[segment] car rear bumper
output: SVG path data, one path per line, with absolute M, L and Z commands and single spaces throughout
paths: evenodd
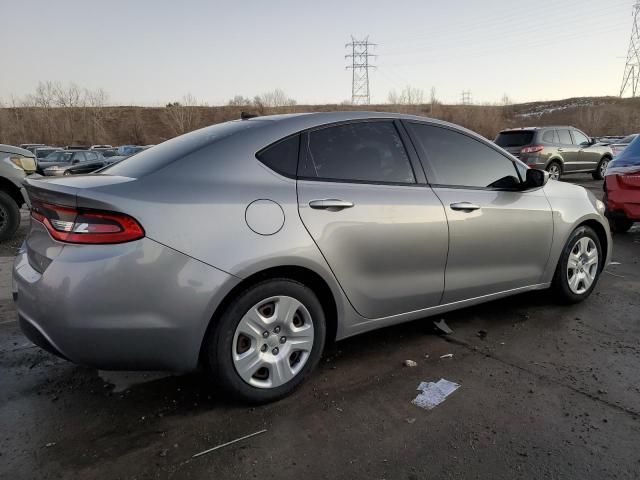
M 615 175 L 611 175 L 606 177 L 606 199 L 607 215 L 612 218 L 616 216 L 621 217 L 625 217 L 630 220 L 636 221 L 640 221 L 640 186 L 634 189 L 632 185 L 621 184 L 619 177 Z
M 187 371 L 197 367 L 201 345 L 209 322 L 217 306 L 239 279 L 144 237 L 139 241 L 116 245 L 65 245 L 42 273 L 30 264 L 26 248 L 21 249 L 15 260 L 13 275 L 13 294 L 23 332 L 33 342 L 49 351 L 78 364 L 104 369 L 125 369 L 136 370 L 161 369 Z

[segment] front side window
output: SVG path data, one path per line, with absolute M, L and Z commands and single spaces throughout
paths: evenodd
M 572 142 L 569 130 L 565 129 L 559 129 L 557 131 L 559 138 L 559 143 L 565 145 L 570 145 L 574 142 Z
M 409 128 L 420 146 L 427 163 L 424 168 L 429 172 L 428 179 L 431 184 L 483 188 L 515 188 L 520 182 L 516 168 L 513 162 L 492 148 L 471 137 L 447 128 L 415 123 L 408 123 Z
M 577 145 L 579 145 L 584 146 L 589 144 L 589 139 L 584 134 L 579 131 L 575 130 L 573 130 L 573 134 L 576 146 Z
M 384 183 L 416 183 L 415 177 L 406 151 L 396 128 L 392 122 L 376 121 L 372 122 L 360 122 L 323 128 L 309 132 L 306 137 L 303 159 L 297 175 L 302 177 L 361 182 Z

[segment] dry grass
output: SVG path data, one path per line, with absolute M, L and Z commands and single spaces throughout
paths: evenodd
M 228 106 L 212 107 L 185 106 L 156 108 L 138 107 L 90 107 L 44 108 L 38 107 L 0 108 L 0 143 L 16 144 L 34 142 L 56 145 L 85 144 L 156 144 L 181 133 L 212 124 L 239 118 L 241 110 L 256 111 L 256 107 Z M 502 128 L 537 125 L 570 124 L 582 129 L 590 135 L 603 135 L 624 134 L 640 131 L 640 99 L 621 99 L 609 97 L 597 97 L 501 106 L 479 105 L 375 105 L 360 107 L 345 105 L 300 105 L 281 107 L 259 107 L 257 113 L 262 115 L 314 111 L 360 110 L 406 113 L 437 118 L 459 124 L 490 138 L 494 137 Z

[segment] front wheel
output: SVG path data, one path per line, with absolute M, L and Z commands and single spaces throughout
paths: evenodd
M 594 230 L 587 226 L 579 226 L 570 236 L 564 248 L 557 266 L 553 281 L 552 288 L 559 299 L 565 303 L 579 303 L 588 297 L 594 289 L 600 274 L 604 261 L 604 257 L 599 239 Z
M 628 231 L 632 226 L 634 222 L 625 217 L 621 217 L 615 216 L 617 217 L 609 218 L 609 223 L 612 231 L 616 233 L 624 233 Z
M 0 242 L 11 238 L 18 228 L 20 223 L 20 214 L 19 207 L 12 197 L 4 191 L 0 191 Z
M 263 403 L 277 400 L 290 394 L 306 379 L 319 362 L 324 347 L 326 332 L 325 316 L 318 298 L 310 288 L 296 281 L 287 279 L 274 279 L 261 282 L 240 293 L 225 310 L 205 341 L 205 361 L 211 373 L 225 390 L 237 398 L 253 403 Z
M 603 180 L 610 160 L 606 157 L 605 157 L 600 160 L 596 169 L 592 174 L 593 179 L 598 180 Z

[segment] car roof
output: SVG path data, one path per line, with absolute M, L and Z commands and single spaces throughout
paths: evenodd
M 532 126 L 528 127 L 510 128 L 502 130 L 500 133 L 506 132 L 529 131 L 534 131 L 544 129 L 548 129 L 552 128 L 555 129 L 559 128 L 568 129 L 577 129 L 576 127 L 569 125 L 548 125 L 544 126 Z
M 12 145 L 0 144 L 0 152 L 19 154 L 23 156 L 29 157 L 33 157 L 36 155 L 35 154 L 28 150 L 19 147 L 13 146 Z

